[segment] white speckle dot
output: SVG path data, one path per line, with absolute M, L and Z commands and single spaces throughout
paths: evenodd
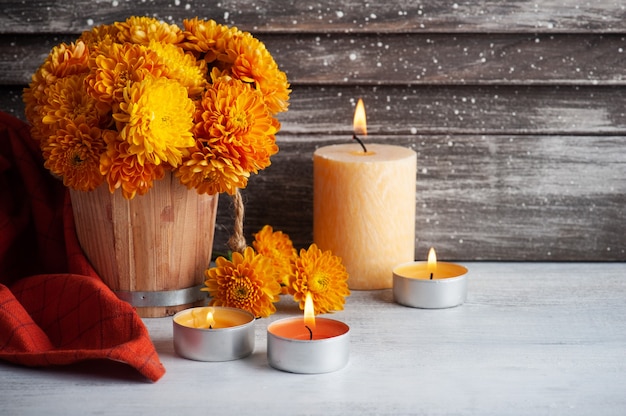
M 116 7 L 120 4 L 119 3 L 117 0 L 113 0 L 115 1 L 112 1 L 111 5 L 113 6 L 111 7 Z
M 428 173 L 428 169 L 426 168 L 422 168 L 422 174 L 426 174 Z
M 349 56 L 349 58 L 352 62 L 353 61 L 357 59 L 357 57 L 355 53 L 351 53 Z
M 224 20 L 228 20 L 229 16 L 229 12 L 227 11 L 225 12 L 224 13 Z
M 417 128 L 413 127 L 412 126 L 410 130 L 411 134 L 417 134 Z
M 87 23 L 89 26 L 93 26 L 94 24 L 94 23 L 93 19 L 87 19 Z
M 344 17 L 344 12 L 342 11 L 336 11 L 335 13 L 338 18 L 340 18 Z

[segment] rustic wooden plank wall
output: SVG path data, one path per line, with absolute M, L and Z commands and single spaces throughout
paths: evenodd
M 213 19 L 251 32 L 263 40 L 291 81 L 293 89 L 290 110 L 281 117 L 283 126 L 278 138 L 281 150 L 270 168 L 253 178 L 245 192 L 247 237 L 267 223 L 290 234 L 298 248 L 310 244 L 312 237 L 312 154 L 316 147 L 350 140 L 353 109 L 357 97 L 364 97 L 368 115 L 368 140 L 409 146 L 418 152 L 416 258 L 425 257 L 428 246 L 436 246 L 441 258 L 461 260 L 561 260 L 626 261 L 626 7 L 615 1 L 489 1 L 395 0 L 364 2 L 342 0 L 303 2 L 279 0 L 182 0 L 110 1 L 72 0 L 28 1 L 2 1 L 0 5 L 0 110 L 22 117 L 21 91 L 53 45 L 72 39 L 92 26 L 124 19 L 131 15 L 151 15 L 175 24 L 194 16 Z M 215 250 L 223 250 L 231 226 L 229 198 L 221 197 Z

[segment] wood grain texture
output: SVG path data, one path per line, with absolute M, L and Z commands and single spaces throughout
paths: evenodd
M 334 373 L 304 376 L 280 372 L 268 366 L 266 350 L 266 328 L 271 321 L 302 314 L 291 297 L 283 297 L 272 317 L 256 320 L 255 352 L 245 359 L 227 362 L 205 363 L 180 358 L 174 353 L 171 318 L 144 320 L 167 372 L 156 384 L 144 383 L 132 369 L 113 363 L 92 362 L 47 369 L 31 369 L 0 362 L 0 413 L 10 415 L 122 414 L 127 415 L 190 415 L 206 413 L 209 405 L 211 414 L 300 415 L 517 415 L 623 415 L 626 408 L 625 384 L 626 308 L 625 263 L 468 263 L 468 299 L 463 305 L 452 309 L 426 310 L 403 307 L 393 302 L 391 290 L 353 292 L 346 302 L 344 310 L 328 316 L 350 325 L 350 358 L 347 367 Z
M 171 0 L 150 0 L 139 2 L 116 0 L 107 1 L 73 0 L 17 1 L 3 0 L 1 4 L 0 31 L 4 33 L 77 33 L 97 25 L 122 20 L 133 14 L 153 16 L 165 21 L 177 23 L 191 16 L 214 19 L 220 22 L 259 32 L 299 33 L 304 32 L 433 32 L 450 33 L 481 32 L 545 32 L 622 33 L 626 28 L 626 11 L 621 3 L 611 0 L 588 1 L 574 0 L 565 1 L 549 0 L 539 2 L 532 0 L 519 0 L 507 2 L 496 0 L 477 0 L 462 2 L 435 0 L 416 2 L 408 0 L 390 0 L 383 2 L 365 2 L 322 0 L 311 2 L 296 2 L 284 0 L 225 0 L 218 2 L 187 2 Z
M 626 142 L 623 137 L 485 135 L 481 136 L 418 135 L 414 136 L 380 136 L 377 141 L 410 147 L 418 153 L 416 225 L 416 256 L 425 258 L 429 247 L 434 245 L 447 259 L 537 260 L 626 260 L 624 217 L 626 186 Z M 345 141 L 345 136 L 296 138 L 282 142 L 280 151 L 268 169 L 250 180 L 249 187 L 243 193 L 246 203 L 246 233 L 249 238 L 266 223 L 291 235 L 297 247 L 306 247 L 312 239 L 312 154 L 316 147 Z M 221 198 L 218 210 L 217 250 L 222 252 L 231 228 L 232 208 L 227 198 Z
M 71 191 L 71 196 L 78 239 L 88 259 L 103 281 L 114 291 L 137 292 L 174 291 L 202 285 L 205 279 L 204 272 L 210 263 L 213 244 L 216 209 L 219 197 L 212 195 L 201 195 L 187 190 L 171 173 L 167 173 L 164 179 L 155 183 L 154 187 L 144 197 L 127 200 L 119 193 L 110 194 L 106 183 L 92 192 Z M 192 301 L 149 304 L 145 307 L 136 307 L 138 314 L 143 317 L 156 317 L 169 316 L 188 307 L 202 297 L 198 296 Z
M 247 238 L 267 223 L 290 234 L 298 247 L 308 246 L 312 238 L 312 152 L 319 146 L 349 141 L 355 100 L 361 96 L 367 105 L 369 140 L 409 146 L 418 152 L 416 219 L 416 258 L 424 258 L 428 245 L 434 245 L 449 259 L 536 260 L 589 260 L 626 261 L 626 93 L 626 8 L 615 1 L 474 1 L 462 2 L 393 0 L 373 3 L 343 1 L 291 2 L 284 0 L 229 0 L 218 2 L 180 2 L 172 0 L 120 1 L 52 1 L 2 1 L 0 17 L 0 109 L 23 119 L 21 91 L 54 44 L 75 39 L 82 31 L 134 15 L 148 15 L 179 24 L 183 18 L 201 16 L 251 31 L 265 43 L 294 87 L 289 111 L 279 116 L 283 127 L 277 139 L 281 152 L 272 159 L 272 166 L 253 178 L 245 192 Z M 232 224 L 230 204 L 227 196 L 220 200 L 215 243 L 217 252 L 223 251 Z
M 412 136 L 418 134 L 460 134 L 489 135 L 494 134 L 597 135 L 626 136 L 626 96 L 620 88 L 608 86 L 498 86 L 443 85 L 439 86 L 370 86 L 352 85 L 330 86 L 294 85 L 288 112 L 279 115 L 282 126 L 277 138 L 279 142 L 305 139 L 316 140 L 315 136 L 339 135 L 346 140 L 351 138 L 354 106 L 359 97 L 363 98 L 367 110 L 369 140 L 378 135 Z M 11 112 L 23 119 L 22 86 L 0 86 L 0 110 Z
M 288 75 L 291 83 L 297 85 L 335 85 L 339 84 L 358 85 L 447 85 L 462 84 L 525 85 L 548 84 L 571 85 L 626 85 L 626 36 L 616 34 L 455 34 L 425 33 L 411 34 L 377 33 L 327 33 L 305 34 L 299 33 L 287 36 L 283 34 L 263 34 L 258 36 L 265 44 L 281 67 Z M 51 36 L 47 34 L 23 35 L 0 35 L 0 62 L 4 70 L 0 73 L 0 82 L 11 84 L 27 84 L 32 74 L 44 60 L 52 47 L 61 42 L 69 43 L 76 39 L 77 35 Z

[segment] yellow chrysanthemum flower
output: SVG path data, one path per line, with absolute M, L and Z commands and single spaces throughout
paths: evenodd
M 197 145 L 190 151 L 192 155 L 178 168 L 177 175 L 183 184 L 197 189 L 199 193 L 220 193 L 225 192 L 232 194 L 239 188 L 245 187 L 249 175 L 270 165 L 270 157 L 279 150 L 275 142 L 276 123 L 265 107 L 262 97 L 258 91 L 252 89 L 249 85 L 233 79 L 221 78 L 208 89 L 201 102 L 200 107 L 195 116 L 196 124 L 193 130 Z
M 191 130 L 193 126 L 193 116 L 195 109 L 193 101 L 188 97 L 186 88 L 176 81 L 165 78 L 155 78 L 149 77 L 143 81 L 134 83 L 124 92 L 125 101 L 121 103 L 119 107 L 120 111 L 113 114 L 121 138 L 130 144 L 129 151 L 136 155 L 140 164 L 148 163 L 159 164 L 165 162 L 175 167 L 181 164 L 183 154 L 188 147 L 194 146 L 194 140 Z
M 205 77 L 206 69 L 206 65 L 204 61 L 197 61 L 191 54 L 187 54 L 180 48 L 171 44 L 165 44 L 154 41 L 151 41 L 147 48 L 155 52 L 164 66 L 163 76 L 179 81 L 184 86 L 188 89 L 188 96 L 195 96 L 199 95 L 203 92 L 207 82 Z
M 292 273 L 290 283 L 290 291 L 294 296 L 294 300 L 298 303 L 303 310 L 307 291 L 311 293 L 316 314 L 342 310 L 345 303 L 345 297 L 351 295 L 347 284 L 348 274 L 340 258 L 327 251 L 323 252 L 313 243 L 308 250 L 301 249 L 299 255 L 292 264 Z
M 44 166 L 53 173 L 63 178 L 64 185 L 80 191 L 91 191 L 103 182 L 103 178 L 99 170 L 99 160 L 105 146 L 101 131 L 98 127 L 89 126 L 80 119 L 75 121 L 69 120 L 59 125 L 54 135 L 50 136 L 42 147 L 43 154 L 45 161 Z
M 113 23 L 119 32 L 118 39 L 122 42 L 131 42 L 137 44 L 148 45 L 153 40 L 158 42 L 175 44 L 183 41 L 183 34 L 180 28 L 173 24 L 169 24 L 150 17 L 140 16 L 133 16 L 122 22 Z
M 120 139 L 119 134 L 115 131 L 108 130 L 104 132 L 103 136 L 107 147 L 100 160 L 100 172 L 106 179 L 111 194 L 117 189 L 121 189 L 122 195 L 127 199 L 131 199 L 138 195 L 144 195 L 148 190 L 152 188 L 154 180 L 158 180 L 164 178 L 165 170 L 162 164 L 156 165 L 152 163 L 145 163 L 141 164 L 137 159 L 137 155 L 129 151 L 130 144 Z
M 281 286 L 283 295 L 288 293 L 289 282 L 291 270 L 291 261 L 298 255 L 289 236 L 280 231 L 275 232 L 271 226 L 265 225 L 261 230 L 254 235 L 255 240 L 251 243 L 258 254 L 263 255 L 271 260 L 275 274 L 277 280 Z
M 247 247 L 243 253 L 233 252 L 232 261 L 220 256 L 216 260 L 216 267 L 206 270 L 204 275 L 208 278 L 205 282 L 206 287 L 202 289 L 209 292 L 212 298 L 210 304 L 216 306 L 227 306 L 247 310 L 257 317 L 267 317 L 276 311 L 274 303 L 279 300 L 280 286 L 273 276 L 272 263 L 268 258 L 254 252 L 253 247 Z

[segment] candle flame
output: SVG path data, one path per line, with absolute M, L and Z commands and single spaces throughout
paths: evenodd
M 431 247 L 429 251 L 427 263 L 427 269 L 429 273 L 435 273 L 437 269 L 437 259 L 436 254 L 434 248 Z
M 311 329 L 315 329 L 315 317 L 313 300 L 310 292 L 307 292 L 306 294 L 304 310 L 304 321 L 305 325 Z
M 215 324 L 215 322 L 213 314 L 213 309 L 209 309 L 206 316 L 206 327 L 208 328 L 212 328 Z
M 353 123 L 353 127 L 354 133 L 358 135 L 360 134 L 364 136 L 367 136 L 366 116 L 363 100 L 359 97 L 355 110 Z

